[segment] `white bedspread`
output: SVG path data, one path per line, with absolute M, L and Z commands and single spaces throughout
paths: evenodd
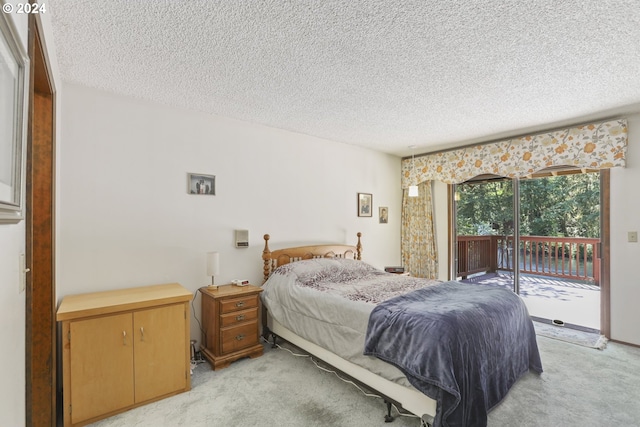
M 290 263 L 277 268 L 263 286 L 262 299 L 271 316 L 285 327 L 303 338 L 320 346 L 343 358 L 391 381 L 410 387 L 409 382 L 399 369 L 374 357 L 363 355 L 365 336 L 370 314 L 376 304 L 391 298 L 438 282 L 387 273 L 361 261 L 321 258 Z

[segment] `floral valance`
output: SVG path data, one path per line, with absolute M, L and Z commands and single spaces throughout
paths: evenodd
M 437 180 L 450 184 L 462 183 L 478 175 L 489 174 L 513 178 L 521 178 L 551 167 L 566 166 L 584 169 L 603 169 L 624 166 L 627 146 L 627 123 L 625 119 L 616 120 L 568 128 L 561 130 L 517 138 L 416 157 L 414 165 L 411 158 L 402 160 L 402 188 L 428 180 Z

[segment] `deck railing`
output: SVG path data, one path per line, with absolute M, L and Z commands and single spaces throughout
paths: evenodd
M 598 250 L 600 239 L 592 238 L 545 237 L 538 236 L 520 236 L 519 255 L 520 253 L 519 272 L 525 273 L 586 281 L 599 286 L 600 268 L 600 257 Z M 495 272 L 499 270 L 513 271 L 514 267 L 513 252 L 513 236 L 458 236 L 458 277 L 465 278 L 469 275 L 484 272 Z

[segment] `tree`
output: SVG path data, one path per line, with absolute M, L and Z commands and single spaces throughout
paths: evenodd
M 520 180 L 520 234 L 537 236 L 586 237 L 599 238 L 600 193 L 599 188 L 599 173 L 586 173 L 545 177 Z M 457 226 L 459 235 L 500 235 L 513 233 L 513 188 L 511 179 L 498 179 L 480 182 L 466 182 L 455 187 L 459 197 L 457 204 Z

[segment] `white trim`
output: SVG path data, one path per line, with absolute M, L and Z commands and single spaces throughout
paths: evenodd
M 3 127 L 12 126 L 9 139 L 0 141 L 3 146 L 3 154 L 10 153 L 10 159 L 6 163 L 0 164 L 0 168 L 7 168 L 2 175 L 10 180 L 0 185 L 0 223 L 16 223 L 23 219 L 25 176 L 25 161 L 28 109 L 29 59 L 11 18 L 5 12 L 0 15 L 0 34 L 3 47 L 0 61 L 6 61 L 8 70 L 13 78 L 13 86 L 10 91 L 15 91 L 11 105 L 13 109 L 11 117 L 0 117 L 0 121 Z

